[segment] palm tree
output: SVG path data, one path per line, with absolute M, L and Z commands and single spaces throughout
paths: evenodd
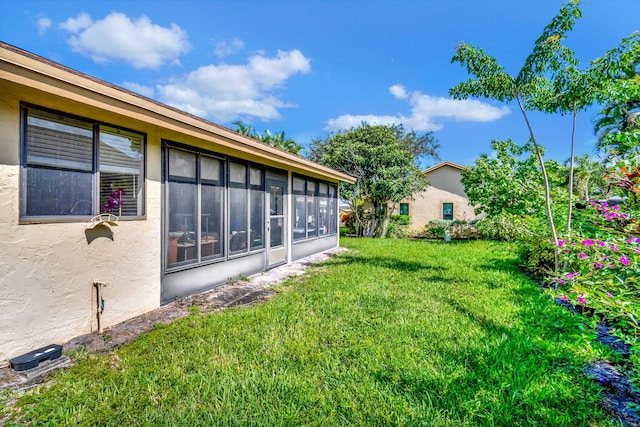
M 243 135 L 255 137 L 255 130 L 252 126 L 248 126 L 244 124 L 240 121 L 234 121 L 232 130 L 239 133 Z
M 285 132 L 283 131 L 273 134 L 268 128 L 262 133 L 257 133 L 252 126 L 248 126 L 239 121 L 235 121 L 233 124 L 233 130 L 243 135 L 249 136 L 271 146 L 293 154 L 299 155 L 299 154 L 303 147 L 292 139 L 285 136 Z
M 640 73 L 637 68 L 640 64 L 640 60 L 637 56 L 627 64 L 623 64 L 618 72 L 619 76 L 612 81 L 607 87 L 608 101 L 602 109 L 594 122 L 594 130 L 598 137 L 597 149 L 604 150 L 615 148 L 619 151 L 625 152 L 625 147 L 621 147 L 618 141 L 612 140 L 613 136 L 619 133 L 631 133 L 640 130 L 640 91 L 638 87 L 640 83 Z M 635 45 L 635 51 L 640 51 L 640 36 L 636 36 Z
M 606 192 L 607 185 L 603 177 L 604 177 L 605 171 L 601 163 L 593 159 L 588 155 L 582 155 L 574 158 L 574 178 L 576 185 L 575 187 L 576 193 L 581 200 L 588 200 L 595 194 L 590 194 L 592 189 L 597 194 L 601 195 Z M 566 164 L 571 160 L 567 160 Z

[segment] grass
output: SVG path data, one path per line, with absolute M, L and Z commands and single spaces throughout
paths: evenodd
M 191 316 L 157 328 L 107 356 L 82 359 L 77 366 L 57 374 L 51 386 L 33 391 L 18 399 L 19 417 L 9 422 L 43 425 L 356 425 L 493 426 L 546 425 L 587 426 L 613 425 L 598 408 L 598 388 L 581 373 L 585 364 L 596 357 L 614 357 L 603 348 L 586 348 L 579 318 L 556 306 L 517 268 L 515 250 L 511 245 L 474 242 L 448 244 L 397 240 L 343 239 L 343 244 L 354 250 L 330 261 L 300 279 L 279 286 L 279 294 L 264 304 L 205 315 L 194 312 Z

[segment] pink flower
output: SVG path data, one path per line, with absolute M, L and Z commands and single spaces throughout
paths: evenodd
M 564 295 L 562 295 L 558 298 L 563 301 L 567 301 L 569 300 L 568 296 Z
M 613 294 L 611 292 L 607 292 L 607 296 L 609 297 L 613 297 Z
M 565 284 L 565 281 L 563 279 L 557 278 L 553 278 L 552 281 L 557 284 Z
M 586 300 L 584 296 L 584 294 L 580 294 L 580 295 L 577 299 L 581 304 L 585 304 Z
M 586 258 L 586 254 L 584 252 L 580 252 L 579 255 L 578 255 L 580 259 L 582 259 Z
M 565 242 L 564 240 L 559 240 L 558 243 L 558 247 L 563 247 Z
M 621 263 L 626 266 L 630 265 L 630 261 L 629 258 L 623 255 L 621 255 L 619 259 L 620 263 Z
M 579 276 L 580 274 L 580 272 L 568 272 L 565 274 L 565 278 L 570 280 L 575 278 Z
M 603 264 L 600 263 L 596 261 L 595 263 L 594 261 L 594 267 L 598 269 L 603 268 Z
M 589 239 L 585 239 L 581 242 L 584 246 L 588 247 L 594 244 L 595 242 L 593 240 Z
M 618 247 L 617 249 L 616 245 L 612 244 L 610 247 L 611 250 L 616 253 L 618 252 Z
M 633 252 L 640 254 L 640 247 L 639 247 Z
M 603 241 L 598 241 L 597 244 L 602 247 L 606 246 L 605 245 L 605 242 Z

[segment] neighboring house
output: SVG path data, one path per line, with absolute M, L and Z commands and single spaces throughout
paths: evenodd
M 4 43 L 0 42 L 0 344 L 0 365 L 25 352 L 52 343 L 62 344 L 75 336 L 96 331 L 99 320 L 104 328 L 154 309 L 177 298 L 207 290 L 238 276 L 251 274 L 338 246 L 338 182 L 355 182 L 352 177 L 269 146 L 225 128 Z M 117 222 L 90 222 L 97 213 L 111 213 L 120 218 Z
M 469 203 L 461 181 L 461 172 L 464 166 L 448 161 L 444 161 L 422 171 L 428 178 L 430 185 L 425 191 L 415 194 L 413 200 L 402 200 L 394 212 L 398 214 L 409 215 L 411 219 L 410 229 L 420 229 L 433 220 L 464 220 L 469 221 L 480 218 Z

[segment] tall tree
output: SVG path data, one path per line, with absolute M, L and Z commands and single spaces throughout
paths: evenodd
M 566 47 L 560 45 L 556 50 L 556 61 L 558 65 L 554 66 L 549 80 L 541 80 L 541 85 L 534 95 L 527 101 L 527 105 L 533 109 L 549 113 L 572 114 L 572 125 L 571 130 L 568 187 L 569 192 L 566 222 L 566 232 L 569 236 L 571 229 L 571 224 L 574 192 L 575 140 L 578 112 L 584 110 L 595 101 L 595 94 L 593 77 L 588 70 L 578 70 L 577 62 L 572 51 Z M 560 43 L 560 40 L 553 38 L 553 43 Z
M 419 160 L 426 157 L 437 158 L 438 145 L 432 133 L 419 134 L 413 131 L 407 131 L 400 125 L 371 125 L 364 123 L 358 127 L 332 134 L 324 140 L 313 141 L 311 148 L 311 159 L 327 166 L 351 175 L 357 179 L 355 184 L 340 184 L 341 197 L 349 202 L 353 212 L 363 211 L 365 215 L 361 220 L 364 226 L 363 234 L 374 237 L 385 237 L 390 215 L 390 204 L 412 197 L 417 192 L 425 189 L 428 185 L 426 178 L 420 171 L 418 165 Z
M 494 57 L 487 54 L 481 49 L 466 43 L 459 44 L 451 61 L 460 63 L 474 77 L 450 89 L 450 95 L 457 99 L 465 99 L 469 97 L 481 97 L 506 102 L 515 101 L 521 112 L 529 133 L 531 143 L 538 161 L 542 177 L 545 194 L 545 206 L 550 233 L 557 249 L 558 243 L 558 236 L 551 207 L 550 185 L 541 150 L 526 112 L 535 108 L 531 102 L 542 88 L 548 88 L 551 84 L 547 78 L 548 75 L 559 71 L 571 59 L 560 42 L 573 28 L 577 19 L 581 17 L 578 0 L 574 0 L 562 7 L 560 11 L 545 28 L 535 43 L 532 53 L 528 56 L 517 75 L 513 76 L 506 72 Z M 558 254 L 556 250 L 556 267 L 558 267 Z

